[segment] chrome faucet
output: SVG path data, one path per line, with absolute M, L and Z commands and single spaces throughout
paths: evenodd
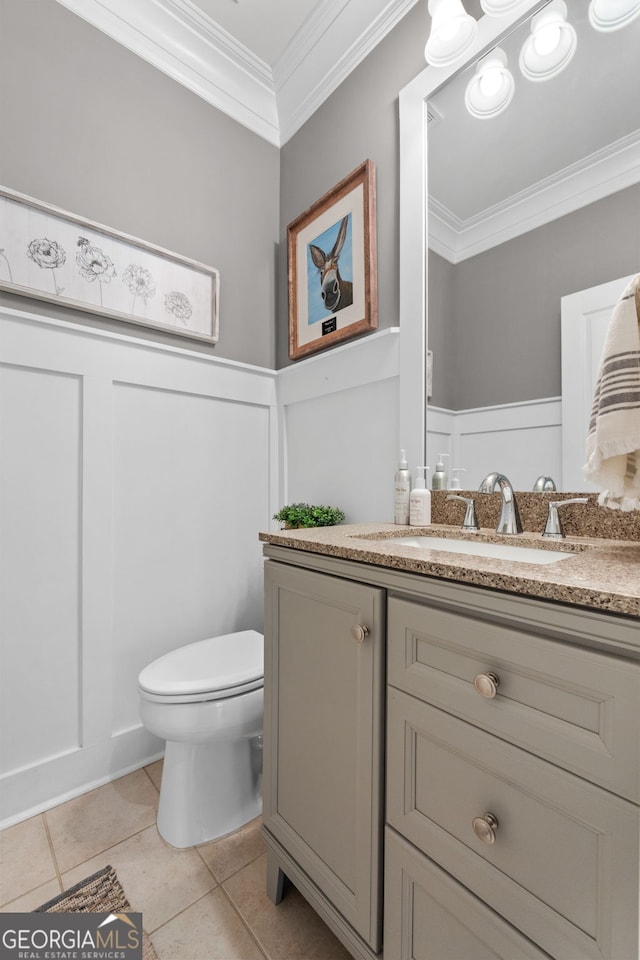
M 485 477 L 479 488 L 479 493 L 492 493 L 498 488 L 501 494 L 501 512 L 496 531 L 501 534 L 514 535 L 522 533 L 522 526 L 512 485 L 507 477 L 497 472 L 492 472 Z
M 536 480 L 532 489 L 535 492 L 557 491 L 557 487 L 554 480 L 550 476 L 541 475 Z

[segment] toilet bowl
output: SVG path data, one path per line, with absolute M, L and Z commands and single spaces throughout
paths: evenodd
M 147 730 L 166 741 L 157 823 L 160 834 L 172 846 L 182 848 L 206 842 L 229 833 L 258 816 L 262 806 L 263 635 L 250 630 L 198 641 L 177 649 L 154 661 L 142 670 L 138 679 L 141 721 Z

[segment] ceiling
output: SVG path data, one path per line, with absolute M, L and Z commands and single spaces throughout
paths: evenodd
M 57 0 L 61 4 L 100 29 L 228 115 L 278 147 L 287 141 L 418 0 Z
M 244 0 L 197 0 L 195 5 L 207 16 L 234 37 L 257 57 L 272 67 L 284 52 L 298 30 L 302 28 L 306 20 L 323 5 L 321 0 Z
M 516 94 L 506 113 L 490 120 L 474 120 L 463 107 L 464 89 L 473 68 L 460 73 L 430 99 L 430 110 L 438 119 L 429 125 L 429 246 L 454 263 L 640 180 L 640 19 L 612 34 L 599 34 L 587 24 L 588 0 L 569 0 L 570 19 L 579 33 L 578 52 L 563 74 L 545 83 L 528 83 L 517 69 L 518 50 L 529 27 L 524 25 L 503 43 L 516 80 Z M 62 4 L 246 127 L 277 146 L 283 145 L 416 3 L 425 0 L 57 0 Z M 466 11 L 477 19 L 483 17 L 479 0 L 465 0 Z
M 476 67 L 462 71 L 431 97 L 429 103 L 434 120 L 428 124 L 430 247 L 455 263 L 640 181 L 640 17 L 622 29 L 604 34 L 593 29 L 588 20 L 588 0 L 569 0 L 569 22 L 577 29 L 577 53 L 562 73 L 544 82 L 527 82 L 518 68 L 519 51 L 531 28 L 525 22 L 501 43 L 515 81 L 515 95 L 505 112 L 488 120 L 471 117 L 464 105 L 464 90 Z

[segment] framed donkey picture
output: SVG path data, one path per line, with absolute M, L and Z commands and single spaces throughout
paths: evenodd
M 289 358 L 295 360 L 335 345 L 345 340 L 377 328 L 377 275 L 375 201 L 375 168 L 372 161 L 367 160 L 297 218 L 287 227 L 289 319 Z

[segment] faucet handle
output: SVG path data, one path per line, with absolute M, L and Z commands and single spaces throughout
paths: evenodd
M 478 531 L 479 527 L 476 520 L 474 499 L 470 497 L 466 497 L 455 494 L 449 494 L 446 499 L 449 500 L 458 500 L 464 502 L 466 505 L 466 510 L 465 515 L 461 529 L 468 531 Z
M 558 508 L 567 504 L 577 503 L 584 504 L 589 503 L 589 498 L 582 497 L 580 498 L 572 498 L 561 501 L 549 501 L 548 506 L 548 515 L 545 529 L 542 535 L 544 538 L 557 539 L 563 539 L 565 536 L 560 519 Z

